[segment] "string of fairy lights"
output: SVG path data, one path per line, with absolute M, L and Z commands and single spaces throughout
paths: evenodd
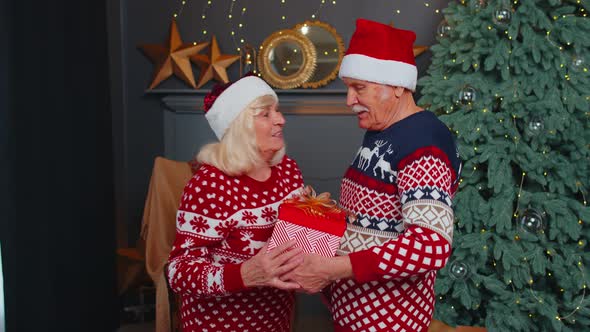
M 235 48 L 239 53 L 247 42 L 244 32 L 246 15 L 248 11 L 248 5 L 247 0 L 242 0 L 240 7 L 235 0 L 231 0 L 228 8 L 227 21 L 230 31 L 231 38 Z M 560 51 L 561 61 L 560 67 L 564 69 L 563 78 L 569 81 L 571 76 L 567 70 L 565 51 L 567 47 L 571 46 L 571 42 L 566 42 L 565 46 L 551 39 L 553 31 L 549 30 L 544 33 L 548 42 Z M 206 0 L 201 9 L 201 35 L 203 39 L 209 34 L 208 27 L 208 15 L 213 7 L 213 2 L 219 0 Z M 495 26 L 490 24 L 486 28 L 491 31 L 495 29 L 503 30 L 502 34 L 510 41 L 517 37 L 509 32 L 502 24 L 501 20 L 511 16 L 511 8 L 507 8 L 506 12 L 498 13 L 499 22 Z M 581 0 L 572 0 L 579 6 L 577 14 L 554 15 L 549 17 L 554 21 L 571 19 L 576 16 L 587 17 L 587 11 L 582 6 Z M 319 0 L 317 5 L 309 17 L 313 20 L 318 19 L 323 8 L 328 4 L 336 6 L 337 0 Z M 280 4 L 279 18 L 285 27 L 290 22 L 287 13 L 287 0 L 278 0 Z M 517 217 L 520 209 L 520 200 L 524 183 L 526 172 L 522 172 L 517 198 L 516 208 L 512 216 Z M 446 2 L 437 3 L 436 5 L 429 1 L 424 1 L 422 6 L 432 9 L 435 14 L 441 14 L 441 8 L 436 8 L 440 5 L 447 6 Z M 179 18 L 184 11 L 185 7 L 191 0 L 182 0 L 173 15 L 175 19 Z M 437 30 L 441 39 L 451 28 L 444 19 Z M 579 192 L 583 198 L 583 205 L 587 206 L 585 190 L 582 184 L 578 180 L 577 185 Z M 468 1 L 475 2 L 477 6 L 481 7 L 485 6 L 486 0 L 460 0 L 461 4 L 466 5 Z M 393 17 L 406 14 L 401 8 L 392 8 Z M 559 320 L 566 319 L 572 316 L 579 309 L 578 305 L 575 310 L 564 316 L 555 316 Z M 505 139 L 510 139 L 517 145 L 520 139 L 517 135 L 512 136 L 505 134 Z M 517 133 L 516 123 L 517 115 L 512 113 L 512 123 Z M 586 281 L 584 274 L 584 283 L 581 303 L 585 297 Z M 480 63 L 475 62 L 471 65 L 476 71 L 479 67 Z M 446 113 L 455 112 L 455 107 L 452 104 Z M 499 102 L 503 102 L 503 97 L 496 94 L 495 97 Z M 492 113 L 485 107 L 480 111 L 487 114 Z M 545 148 L 542 153 L 545 157 L 550 158 Z M 577 263 L 583 274 L 582 261 Z M 588 72 L 588 67 L 582 67 L 581 72 Z M 515 6 L 519 5 L 519 0 L 511 1 Z M 586 244 L 581 239 L 578 244 L 582 247 Z M 520 241 L 518 234 L 514 236 L 514 241 Z M 475 164 L 471 175 L 479 168 Z M 479 148 L 475 144 L 472 149 L 477 152 Z M 501 117 L 497 121 L 502 124 L 505 120 Z M 553 135 L 557 133 L 550 129 L 549 134 Z M 548 176 L 548 171 L 543 171 L 543 176 Z M 448 76 L 444 74 L 443 79 L 448 81 Z M 456 63 L 457 59 L 453 58 L 451 63 Z M 518 91 L 518 87 L 514 87 L 514 92 Z M 475 131 L 479 132 L 481 128 L 477 127 Z M 510 47 L 507 54 L 512 54 Z M 456 135 L 460 135 L 459 131 L 455 130 Z M 467 106 L 472 108 L 471 101 Z M 590 96 L 586 96 L 586 100 L 590 100 Z M 531 286 L 531 294 L 535 294 Z M 584 223 L 580 219 L 579 224 Z M 522 258 L 525 262 L 527 257 Z M 506 66 L 509 71 L 510 66 Z M 482 228 L 482 232 L 487 231 Z M 477 188 L 482 189 L 481 185 Z
M 321 0 L 320 3 L 320 4 L 318 7 L 311 16 L 312 21 L 313 20 L 319 18 L 320 11 L 321 11 L 324 6 L 326 2 L 326 0 Z M 336 3 L 336 1 L 332 1 L 334 2 L 331 4 L 335 5 Z
M 430 2 L 427 1 L 422 4 L 427 8 L 432 8 L 434 13 L 437 14 L 441 14 L 441 8 L 435 8 L 435 6 Z M 402 14 L 402 10 L 398 8 L 393 9 L 393 15 L 398 15 Z M 447 6 L 448 2 L 442 2 L 437 5 Z
M 577 267 L 580 271 L 580 273 L 584 282 L 582 288 L 582 294 L 574 309 L 564 315 L 556 315 L 555 319 L 560 321 L 565 320 L 573 316 L 576 312 L 580 310 L 586 295 L 587 283 L 586 277 L 581 262 L 578 262 Z M 543 298 L 537 295 L 537 293 L 533 290 L 532 286 L 534 282 L 533 277 L 530 277 L 528 282 L 529 286 L 528 290 L 533 298 L 539 303 L 543 304 L 545 302 Z M 508 284 L 511 286 L 512 292 L 514 296 L 514 304 L 521 304 L 521 298 L 517 294 L 517 292 L 512 280 L 508 280 Z M 552 273 L 548 271 L 547 276 L 552 278 Z M 528 314 L 529 318 L 533 318 L 535 316 L 531 313 Z M 526 256 L 522 258 L 524 262 L 527 262 L 527 258 Z M 560 288 L 561 293 L 565 292 L 564 288 Z M 575 319 L 572 319 L 572 323 L 575 323 Z M 547 253 L 550 255 L 550 251 L 548 249 Z M 496 266 L 496 262 L 494 261 L 493 265 Z
M 560 51 L 561 63 L 559 68 L 564 68 L 563 78 L 569 81 L 571 77 L 567 71 L 566 58 L 564 54 L 564 47 L 550 39 L 551 31 L 549 30 L 545 32 L 547 40 Z M 555 15 L 551 17 L 554 21 L 571 18 L 575 16 L 587 17 L 586 9 L 580 6 L 579 11 L 580 15 L 569 14 L 559 15 Z M 451 28 L 446 20 L 443 20 L 437 29 L 437 33 L 440 38 L 446 37 Z M 504 34 L 510 41 L 514 37 L 509 34 L 507 27 L 502 27 L 502 22 L 498 23 L 499 29 L 504 30 Z M 572 63 L 576 63 L 583 64 L 582 56 L 577 55 L 572 56 Z M 448 114 L 455 111 L 455 107 L 452 105 L 444 112 Z M 512 121 L 516 129 L 517 116 L 512 114 Z M 517 145 L 520 138 L 516 135 L 511 138 Z M 485 5 L 485 0 L 471 0 L 478 2 L 480 6 Z M 502 13 L 502 18 L 510 18 L 510 13 Z M 584 73 L 588 72 L 588 68 L 585 66 L 579 69 Z M 480 65 L 476 62 L 471 65 L 476 70 Z M 465 106 L 470 109 L 473 106 L 470 100 Z M 500 102 L 504 99 L 497 94 L 495 96 Z M 488 25 L 486 29 L 491 30 L 495 29 L 492 25 Z M 469 0 L 461 0 L 460 3 L 466 5 Z M 484 107 L 481 113 L 488 113 L 488 109 Z M 557 133 L 553 130 L 549 130 L 549 134 L 554 135 Z M 454 58 L 450 60 L 454 65 L 458 60 Z M 449 80 L 448 75 L 443 75 L 443 80 Z M 510 47 L 507 51 L 509 55 L 513 53 Z M 478 151 L 478 146 L 473 146 L 473 151 Z M 581 5 L 581 0 L 575 0 L 576 4 Z M 514 5 L 518 5 L 520 1 L 514 0 Z M 499 118 L 499 123 L 503 123 L 505 119 Z M 516 86 L 514 90 L 515 95 L 519 90 Z M 571 46 L 572 42 L 566 42 L 566 46 Z M 542 150 L 543 155 L 547 154 L 547 150 Z M 580 191 L 584 196 L 584 190 L 580 187 Z M 460 134 L 458 130 L 453 131 L 458 135 Z M 586 100 L 590 100 L 590 96 L 586 96 Z M 543 175 L 548 176 L 545 170 Z M 476 131 L 480 131 L 480 128 L 476 128 Z M 505 135 L 505 138 L 509 138 L 509 135 Z M 508 64 L 507 70 L 511 69 Z M 590 112 L 586 114 L 590 117 Z M 463 59 L 461 63 L 466 62 Z M 475 165 L 473 170 L 477 169 Z M 587 200 L 584 197 L 584 202 Z
M 586 291 L 588 282 L 584 270 L 584 266 L 581 257 L 578 256 L 576 266 L 580 271 L 581 289 L 581 294 L 575 304 L 569 306 L 574 309 L 564 314 L 556 314 L 555 319 L 561 321 L 568 321 L 575 323 L 576 320 L 572 318 L 581 308 L 586 296 Z M 573 44 L 569 40 L 562 45 L 551 39 L 551 30 L 545 31 L 545 37 L 559 52 L 561 62 L 560 67 L 564 69 L 563 78 L 569 82 L 570 76 L 566 62 L 566 49 Z M 550 17 L 554 21 L 571 19 L 575 17 L 587 17 L 587 13 L 586 8 L 582 7 L 581 0 L 573 0 L 579 7 L 576 14 L 554 15 Z M 518 219 L 521 208 L 520 204 L 525 178 L 527 174 L 523 171 L 521 176 L 513 217 Z M 437 29 L 437 33 L 440 38 L 445 38 L 452 28 L 445 19 L 443 20 Z M 532 275 L 528 281 L 528 290 L 532 297 L 539 303 L 545 303 L 544 299 L 533 289 L 534 281 Z M 502 27 L 500 23 L 495 26 L 490 25 L 486 26 L 488 30 L 498 29 L 503 30 L 503 34 L 509 41 L 517 37 L 511 35 L 506 27 Z M 587 201 L 584 187 L 580 181 L 576 181 L 576 186 L 582 197 L 583 206 L 587 207 Z M 508 283 L 511 286 L 515 303 L 520 304 L 521 300 L 511 279 Z M 584 65 L 581 57 L 574 55 L 572 65 Z M 504 138 L 513 140 L 516 147 L 520 139 L 517 135 L 510 137 L 507 133 Z M 516 123 L 517 118 L 516 114 L 512 114 L 512 122 L 516 134 L 518 131 Z M 587 242 L 581 239 L 577 244 L 579 248 L 583 248 Z M 510 18 L 510 13 L 502 12 L 500 14 L 501 18 Z M 444 112 L 448 114 L 454 111 L 455 107 L 452 105 Z M 496 100 L 501 103 L 504 98 L 495 93 Z M 525 255 L 521 260 L 526 263 L 532 258 Z M 554 253 L 550 248 L 544 252 L 551 257 Z M 542 153 L 545 158 L 549 158 L 547 151 L 544 147 Z M 589 68 L 583 67 L 577 71 L 587 73 Z M 517 232 L 514 236 L 514 241 L 520 241 L 521 239 Z M 467 109 L 471 110 L 473 105 L 470 102 L 465 105 Z M 477 70 L 479 65 L 477 62 L 472 64 L 473 69 Z M 518 88 L 515 83 L 514 94 L 514 98 L 518 92 Z M 474 165 L 471 174 L 472 176 L 477 169 L 477 165 Z M 479 0 L 479 6 L 485 5 L 485 0 Z M 489 113 L 488 109 L 484 107 L 481 111 L 483 113 Z M 549 130 L 548 133 L 552 135 L 556 134 L 555 130 Z M 460 3 L 466 5 L 469 0 L 461 0 Z M 448 80 L 448 76 L 445 73 L 442 80 Z M 473 145 L 473 151 L 478 151 L 477 145 Z M 542 175 L 547 177 L 549 173 L 545 170 Z M 513 4 L 518 6 L 519 0 L 514 0 Z M 452 64 L 457 63 L 457 59 L 451 59 Z M 507 55 L 511 55 L 512 51 L 509 47 Z M 498 123 L 503 123 L 504 119 L 500 117 Z M 578 224 L 583 225 L 583 220 L 579 219 Z M 552 277 L 552 273 L 548 272 L 546 277 Z M 483 250 L 488 250 L 487 245 L 483 245 Z M 485 233 L 487 229 L 482 229 L 480 233 Z M 565 291 L 562 287 L 559 292 L 563 293 Z M 534 317 L 533 313 L 529 313 L 530 318 Z M 585 96 L 586 100 L 590 100 L 590 96 Z M 481 128 L 477 127 L 475 131 L 479 132 Z M 458 136 L 460 131 L 454 130 Z M 531 275 L 531 270 L 529 265 L 528 270 Z M 481 184 L 477 189 L 482 190 Z M 492 266 L 496 266 L 495 259 Z M 540 233 L 545 233 L 541 228 Z M 510 65 L 506 67 L 510 71 Z M 443 300 L 442 295 L 438 299 Z M 547 191 L 544 185 L 542 188 Z M 477 283 L 475 287 L 480 287 Z M 476 309 L 480 306 L 476 304 Z M 462 178 L 459 182 L 463 182 Z
M 576 267 L 579 269 L 581 278 L 579 279 L 583 281 L 581 292 L 583 293 L 575 306 L 575 308 L 564 315 L 557 314 L 555 317 L 556 320 L 563 321 L 568 319 L 581 309 L 582 304 L 585 299 L 588 281 L 585 275 L 583 261 L 582 263 L 581 257 L 577 262 Z M 522 195 L 522 191 L 525 178 L 527 172 L 522 172 L 517 198 L 516 207 L 513 213 L 513 217 L 518 217 L 520 201 Z M 537 302 L 541 304 L 545 303 L 544 299 L 533 289 L 534 280 L 532 276 L 529 276 L 528 285 L 528 290 L 531 295 Z M 511 288 L 514 295 L 514 301 L 516 304 L 520 304 L 521 300 L 511 279 L 506 282 Z M 521 260 L 526 264 L 532 257 L 524 255 Z M 586 244 L 584 240 L 579 240 L 577 244 L 582 249 Z M 554 253 L 550 249 L 546 249 L 546 254 L 551 257 Z M 521 239 L 518 233 L 514 236 L 514 241 L 520 241 Z M 587 202 L 585 196 L 583 196 L 583 205 L 587 207 Z M 484 251 L 488 250 L 487 244 L 482 247 Z M 552 277 L 552 273 L 548 272 L 546 277 Z M 481 229 L 482 234 L 488 231 L 485 229 Z M 578 224 L 583 224 L 583 220 L 578 220 Z M 563 293 L 565 290 L 561 287 L 559 292 Z M 534 318 L 533 314 L 529 313 L 529 318 Z M 493 259 L 493 266 L 496 267 L 496 261 Z M 439 296 L 439 300 L 443 300 L 444 296 Z M 539 233 L 544 234 L 544 230 L 540 230 Z M 478 168 L 474 167 L 472 174 Z M 575 324 L 575 318 L 570 321 Z M 530 266 L 527 265 L 530 275 Z M 479 288 L 479 283 L 475 286 Z M 476 305 L 476 310 L 480 305 Z M 454 309 L 454 305 L 450 307 Z
M 242 0 L 241 7 L 236 4 L 237 0 L 231 0 L 228 7 L 227 22 L 230 29 L 230 36 L 236 50 L 240 53 L 242 45 L 247 43 L 246 37 L 244 36 L 245 18 L 248 8 L 247 0 Z M 208 15 L 213 6 L 213 2 L 221 2 L 221 0 L 208 0 L 203 3 L 201 11 L 200 20 L 201 24 L 200 31 L 201 39 L 206 38 L 209 33 L 208 24 Z M 304 19 L 308 19 L 315 20 L 319 19 L 322 10 L 328 3 L 332 6 L 336 6 L 338 0 L 318 0 L 318 5 L 311 7 L 314 8 L 311 14 L 304 17 Z M 280 10 L 278 14 L 283 26 L 287 27 L 289 22 L 289 18 L 287 14 L 287 0 L 277 0 L 280 4 Z M 174 19 L 178 19 L 185 11 L 185 7 L 195 0 L 181 0 L 175 9 L 172 15 Z M 447 5 L 447 1 L 440 1 L 435 5 L 429 1 L 424 1 L 423 4 L 426 8 L 432 9 L 435 14 L 441 14 L 443 6 Z M 393 8 L 393 15 L 402 15 L 402 10 L 398 8 Z M 239 17 L 237 25 L 235 23 L 236 17 Z M 239 14 L 235 12 L 239 9 Z
M 236 50 L 239 52 L 241 51 L 241 46 L 245 41 L 243 37 L 244 19 L 247 12 L 246 0 L 243 1 L 243 5 L 239 11 L 239 18 L 237 26 L 237 30 L 234 24 L 234 8 L 236 4 L 236 0 L 231 0 L 227 17 L 228 19 L 228 25 L 230 28 L 230 33 L 232 41 Z M 235 32 L 238 31 L 238 33 Z
M 246 41 L 243 35 L 244 21 L 245 14 L 247 13 L 247 5 L 245 0 L 241 8 L 237 28 L 234 24 L 234 9 L 236 5 L 236 0 L 231 0 L 227 15 L 228 23 L 231 28 L 230 35 L 236 50 L 240 53 L 241 47 Z M 208 34 L 208 13 L 211 9 L 213 4 L 213 0 L 208 0 L 203 3 L 201 14 L 201 30 L 203 38 Z M 563 53 L 564 47 L 550 38 L 552 31 L 546 31 L 546 38 L 552 45 L 559 49 L 561 56 L 561 68 L 566 67 Z M 320 0 L 317 9 L 310 15 L 311 19 L 318 19 L 321 10 L 328 1 L 334 6 L 338 3 L 334 0 L 329 1 L 325 0 Z M 176 20 L 183 13 L 187 0 L 182 0 L 173 15 Z M 280 0 L 281 10 L 280 17 L 282 21 L 286 23 L 287 19 L 287 15 L 285 15 L 287 0 Z M 582 6 L 578 10 L 579 16 L 587 17 L 587 11 L 581 4 L 581 0 L 574 0 L 577 5 Z M 550 17 L 555 21 L 562 19 L 568 19 L 577 15 L 571 14 L 563 14 Z M 432 8 L 435 14 L 440 14 L 441 10 L 428 1 L 424 1 L 423 5 L 428 8 Z M 441 37 L 444 37 L 444 33 L 449 31 L 451 27 L 444 26 L 438 29 Z M 485 6 L 486 0 L 471 0 L 481 7 Z M 510 35 L 508 29 L 504 29 L 504 33 L 510 41 L 514 36 Z M 398 15 L 402 14 L 402 10 L 393 8 L 393 14 Z M 515 134 L 512 138 L 517 145 L 519 138 Z M 446 113 L 450 113 L 455 109 L 452 104 Z M 565 72 L 564 78 L 570 81 L 570 75 Z M 468 0 L 460 0 L 460 4 L 467 5 Z M 473 68 L 477 69 L 479 65 L 477 62 L 472 64 Z M 487 25 L 487 29 L 492 30 L 495 28 L 491 25 Z M 513 0 L 514 5 L 519 5 L 519 0 Z M 507 12 L 502 14 L 504 18 L 511 14 Z M 515 125 L 517 117 L 513 114 L 513 122 Z M 587 73 L 588 67 L 583 67 L 582 71 Z M 482 112 L 487 114 L 488 108 L 483 108 Z M 478 146 L 473 146 L 474 151 L 478 150 Z M 505 120 L 501 118 L 497 121 L 501 123 Z M 584 190 L 580 187 L 580 191 L 584 196 Z M 507 53 L 511 54 L 513 50 L 509 49 Z M 446 80 L 449 78 L 445 75 L 442 79 Z M 549 131 L 549 134 L 555 134 L 555 131 Z M 456 59 L 452 59 L 452 63 L 456 63 Z M 585 98 L 590 101 L 590 95 Z M 496 95 L 501 101 L 503 98 Z M 446 1 L 441 4 L 446 6 Z M 566 42 L 569 47 L 571 42 Z M 510 71 L 510 65 L 506 68 Z M 548 172 L 544 171 L 545 177 Z M 444 19 L 442 23 L 447 23 Z M 454 131 L 458 135 L 459 131 Z M 480 127 L 475 129 L 479 131 Z M 477 169 L 476 165 L 473 170 Z M 506 134 L 506 138 L 510 137 Z M 546 154 L 545 150 L 542 154 Z M 462 60 L 463 64 L 466 61 Z
M 582 294 L 580 299 L 574 310 L 565 315 L 556 315 L 554 319 L 561 320 L 565 320 L 574 315 L 579 310 L 585 298 L 587 286 L 587 280 L 584 272 L 582 260 L 577 261 L 577 267 L 580 271 L 581 275 L 581 280 L 583 280 L 582 290 Z M 516 208 L 513 212 L 513 217 L 517 219 L 519 212 L 519 207 L 524 181 L 527 173 L 522 171 L 519 189 L 517 196 Z M 532 277 L 529 277 L 529 291 L 533 297 L 540 303 L 544 303 L 543 298 L 539 297 L 532 287 L 534 281 Z M 516 294 L 516 290 L 510 279 L 508 282 L 512 288 L 513 293 L 515 296 L 515 303 L 520 305 L 520 299 Z M 583 240 L 578 240 L 578 246 L 582 248 L 585 244 Z M 545 250 L 548 256 L 552 256 L 553 252 L 549 249 Z M 514 241 L 520 241 L 520 237 L 517 233 L 514 237 Z M 525 255 L 522 259 L 525 263 L 531 259 Z M 586 207 L 587 203 L 584 196 L 583 205 Z M 547 276 L 552 278 L 552 273 L 548 271 Z M 583 220 L 578 220 L 578 224 L 583 224 Z M 540 230 L 539 233 L 544 234 L 544 230 Z M 562 287 L 559 292 L 565 292 Z M 533 318 L 533 315 L 529 313 L 529 317 Z M 572 323 L 575 323 L 575 319 L 572 319 Z M 495 260 L 493 265 L 496 266 Z M 530 267 L 529 272 L 530 274 Z

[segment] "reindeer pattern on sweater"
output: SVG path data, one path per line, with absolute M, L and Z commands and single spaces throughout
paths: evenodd
M 461 165 L 455 144 L 451 134 L 444 124 L 428 111 L 421 111 L 410 116 L 381 131 L 367 131 L 362 145 L 343 178 L 339 205 L 350 213 L 347 228 L 337 254 L 349 256 L 355 278 L 335 281 L 329 289 L 331 310 L 337 331 L 427 331 L 434 306 L 434 293 L 433 288 L 437 270 L 445 266 L 451 251 L 453 228 L 452 198 L 457 188 Z

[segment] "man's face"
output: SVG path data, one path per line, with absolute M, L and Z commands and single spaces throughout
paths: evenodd
M 391 86 L 350 78 L 345 77 L 341 78 L 347 87 L 347 105 L 351 110 L 357 114 L 358 122 L 359 127 L 368 130 L 373 130 L 378 131 L 388 128 L 393 122 L 394 111 L 398 100 L 394 94 L 394 88 Z

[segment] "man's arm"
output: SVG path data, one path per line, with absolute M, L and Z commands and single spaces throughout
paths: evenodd
M 404 234 L 379 246 L 349 254 L 355 280 L 362 282 L 387 279 L 404 278 L 440 269 L 446 264 L 451 253 L 451 246 L 453 229 L 452 190 L 452 184 L 456 175 L 446 154 L 436 147 L 427 147 L 419 149 L 402 159 L 398 166 L 398 176 L 397 180 L 398 192 L 402 206 L 402 215 L 405 228 Z
M 450 163 L 443 152 L 436 148 L 424 148 L 405 158 L 400 164 L 398 176 L 398 188 L 402 203 L 402 213 L 406 230 L 403 235 L 373 248 L 330 259 L 318 257 L 314 255 L 306 256 L 304 263 L 292 274 L 292 278 L 301 284 L 303 288 L 310 292 L 321 288 L 336 279 L 353 278 L 359 282 L 387 279 L 402 278 L 440 269 L 446 264 L 451 252 L 453 213 L 451 206 L 451 190 L 454 174 Z

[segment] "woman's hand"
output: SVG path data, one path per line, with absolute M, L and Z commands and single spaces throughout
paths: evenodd
M 296 268 L 304 260 L 301 256 L 302 249 L 298 247 L 293 247 L 297 244 L 294 239 L 279 246 L 267 253 L 267 248 L 268 244 L 265 244 L 256 255 L 243 263 L 241 267 L 241 274 L 244 285 L 247 287 L 268 286 L 285 290 L 299 289 L 301 287 L 295 282 L 288 282 L 280 280 L 280 277 Z

